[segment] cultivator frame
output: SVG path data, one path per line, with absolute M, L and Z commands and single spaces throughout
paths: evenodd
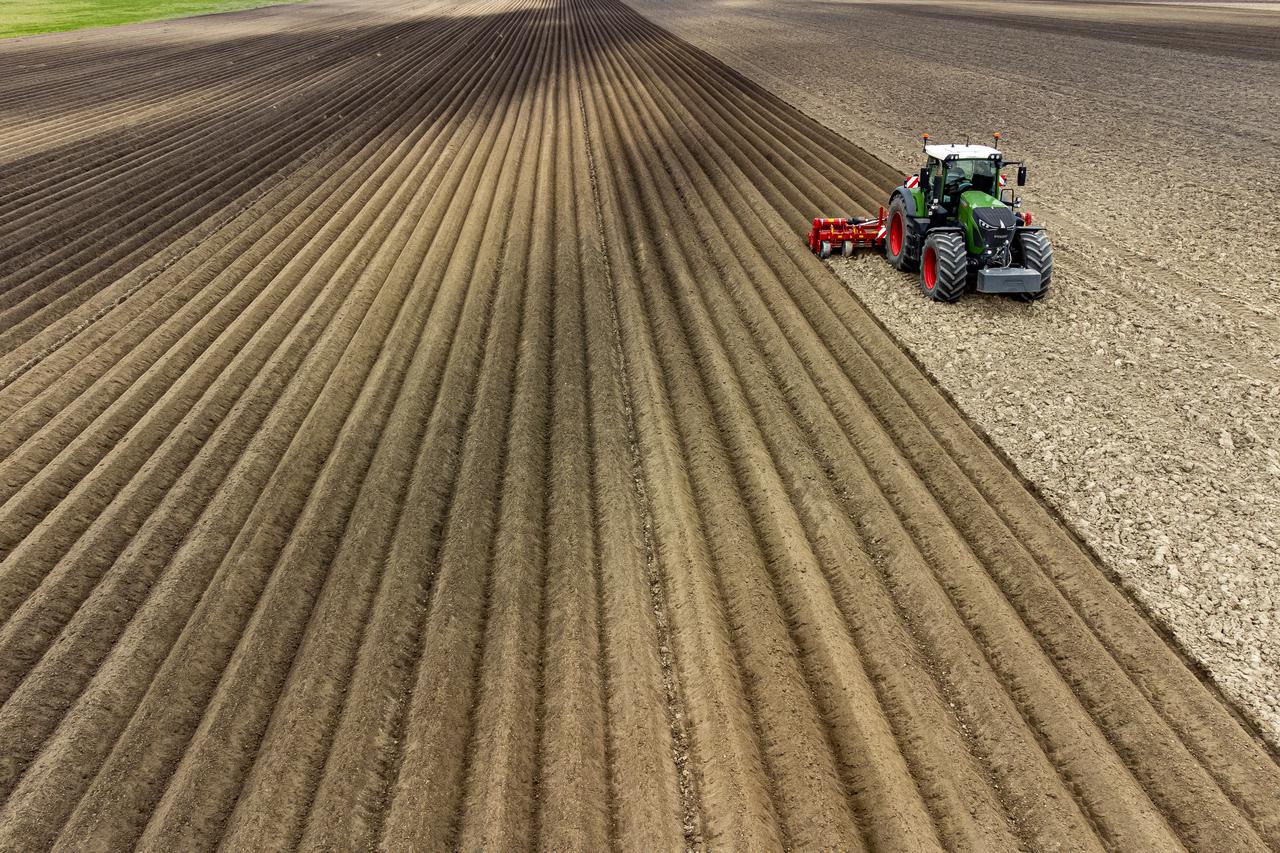
M 817 217 L 812 220 L 812 227 L 808 237 L 810 250 L 824 259 L 836 253 L 848 257 L 857 249 L 882 248 L 885 238 L 887 217 L 885 209 L 881 206 L 876 217 L 828 218 Z

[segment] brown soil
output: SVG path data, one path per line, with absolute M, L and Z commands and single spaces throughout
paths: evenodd
M 1280 189 L 1269 168 L 1280 133 L 1280 10 L 1048 0 L 998 4 L 977 0 L 789 4 L 787 8 L 738 0 L 634 0 L 638 7 L 865 148 L 883 152 L 905 173 L 919 165 L 918 131 L 928 129 L 935 139 L 982 137 L 988 128 L 1002 127 L 1014 156 L 1031 160 L 1028 206 L 1048 228 L 1057 254 L 1052 296 L 1032 307 L 975 295 L 954 306 L 926 306 L 911 277 L 893 272 L 874 256 L 831 263 L 839 276 L 1065 518 L 1217 683 L 1242 706 L 1275 746 L 1280 746 L 1280 416 L 1280 312 L 1273 297 L 1280 245 L 1260 212 L 1280 208 Z M 983 51 L 945 51 L 922 58 L 918 71 L 904 75 L 899 44 L 914 39 L 996 45 L 1005 65 Z M 858 57 L 848 79 L 813 71 L 841 66 Z
M 840 283 L 796 240 L 795 223 L 812 210 L 870 206 L 895 171 L 614 0 L 453 5 L 335 0 L 189 22 L 29 40 L 1 49 L 0 186 L 0 419 L 0 848 L 548 848 L 1257 849 L 1280 846 L 1280 767 Z

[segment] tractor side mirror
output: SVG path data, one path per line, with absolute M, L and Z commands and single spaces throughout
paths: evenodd
M 1027 178 L 1027 167 L 1024 165 L 1019 165 L 1018 169 L 1016 182 L 1018 186 L 1025 186 Z
M 922 167 L 919 171 L 918 182 L 921 187 L 927 186 L 928 176 L 928 167 Z
M 1013 190 L 1007 188 L 1001 191 L 1001 197 L 1000 199 L 1002 203 L 1007 205 L 1012 206 L 1014 202 Z

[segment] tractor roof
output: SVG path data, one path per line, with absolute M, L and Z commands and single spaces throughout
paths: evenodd
M 954 156 L 960 159 L 989 159 L 993 154 L 1003 156 L 997 149 L 982 145 L 944 144 L 946 145 L 925 145 L 925 151 L 928 156 L 942 160 L 949 156 Z

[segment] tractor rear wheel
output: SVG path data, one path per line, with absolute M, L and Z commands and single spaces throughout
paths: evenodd
M 1041 288 L 1035 292 L 1016 294 L 1019 300 L 1029 302 L 1039 300 L 1046 295 L 1051 283 L 1053 267 L 1053 258 L 1051 245 L 1042 231 L 1025 231 L 1017 235 L 1022 264 L 1028 269 L 1038 272 L 1041 277 Z
M 934 232 L 927 237 L 921 259 L 920 279 L 921 289 L 925 296 L 932 300 L 940 302 L 954 302 L 963 294 L 967 281 L 968 265 L 963 235 L 953 232 Z
M 911 271 L 915 269 L 916 259 L 912 258 L 909 249 L 911 224 L 908 218 L 905 204 L 901 196 L 895 196 L 891 202 L 887 216 L 887 231 L 885 239 L 885 256 L 889 263 L 895 268 L 901 271 Z

